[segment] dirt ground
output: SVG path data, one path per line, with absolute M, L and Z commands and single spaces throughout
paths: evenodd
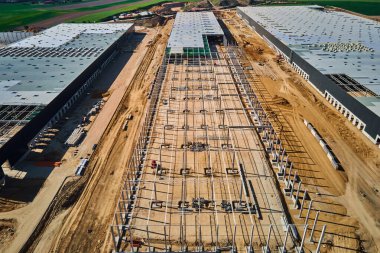
M 156 38 L 147 46 L 146 51 L 138 60 L 142 62 L 136 63 L 137 70 L 135 75 L 129 76 L 126 72 L 124 78 L 133 78 L 126 92 L 121 93 L 123 98 L 105 133 L 89 166 L 90 176 L 80 197 L 66 217 L 57 216 L 57 220 L 53 221 L 47 229 L 37 247 L 47 252 L 86 252 L 99 251 L 104 247 L 109 247 L 104 242 L 111 223 L 116 202 L 119 196 L 122 179 L 125 172 L 124 168 L 135 142 L 133 138 L 139 131 L 139 123 L 145 110 L 149 85 L 153 80 L 155 71 L 159 65 L 167 38 L 171 23 L 158 32 Z M 134 116 L 126 132 L 121 129 L 126 117 L 130 113 Z
M 8 244 L 2 243 L 0 247 L 3 252 L 15 252 L 19 251 L 26 241 L 32 243 L 31 248 L 31 252 L 40 240 L 39 234 L 31 236 L 32 231 L 36 232 L 42 223 L 41 229 L 44 230 L 47 225 L 55 215 L 62 217 L 61 211 L 65 210 L 71 206 L 78 196 L 85 181 L 85 177 L 73 177 L 76 167 L 79 162 L 80 157 L 84 157 L 93 152 L 93 145 L 97 143 L 106 129 L 123 96 L 129 84 L 141 61 L 141 56 L 145 54 L 147 44 L 152 40 L 156 33 L 156 29 L 142 30 L 137 26 L 138 33 L 134 34 L 133 39 L 140 42 L 128 41 L 120 56 L 109 64 L 106 75 L 101 74 L 94 85 L 100 91 L 105 89 L 108 90 L 104 95 L 107 101 L 100 112 L 96 117 L 89 130 L 86 137 L 78 148 L 61 149 L 66 138 L 58 135 L 50 144 L 47 153 L 54 149 L 59 150 L 60 153 L 64 152 L 64 156 L 60 157 L 62 165 L 49 171 L 48 168 L 32 166 L 34 162 L 24 164 L 20 167 L 30 167 L 28 174 L 33 175 L 37 173 L 37 178 L 35 179 L 21 180 L 21 178 L 15 178 L 18 187 L 7 189 L 7 191 L 2 191 L 2 195 L 7 194 L 10 199 L 14 199 L 16 193 L 23 197 L 22 201 L 9 201 L 9 199 L 2 201 L 7 204 L 7 209 L 0 213 L 0 219 L 14 219 L 18 221 L 15 227 L 14 239 Z M 79 116 L 74 113 L 70 113 L 71 120 L 65 126 L 74 120 L 76 126 L 75 119 L 80 120 L 84 112 L 79 112 Z M 48 236 L 41 240 L 43 243 L 52 243 Z M 64 182 L 69 182 L 61 190 L 59 195 L 55 196 Z M 20 183 L 24 182 L 29 188 L 20 188 Z M 29 183 L 36 181 L 40 182 L 38 186 Z M 47 217 L 43 216 L 46 210 L 50 213 Z M 99 97 L 89 93 L 91 106 L 92 96 Z M 65 127 L 63 127 L 59 133 L 65 133 Z M 79 104 L 82 106 L 74 112 L 81 111 L 83 104 Z M 137 47 L 130 48 L 137 43 L 141 44 Z M 34 154 L 32 159 L 37 159 L 38 155 Z M 58 159 L 49 155 L 46 157 L 53 159 Z M 47 155 L 42 153 L 40 159 Z M 30 194 L 31 198 L 24 198 Z M 44 174 L 38 173 L 41 170 Z M 65 177 L 70 180 L 65 181 Z M 39 178 L 42 175 L 44 179 Z M 28 194 L 22 191 L 28 191 Z M 82 102 L 86 102 L 85 98 Z
M 144 241 L 144 245 L 138 251 L 143 252 L 153 246 L 157 252 L 169 247 L 176 252 L 183 250 L 193 252 L 202 249 L 212 251 L 216 245 L 221 248 L 236 247 L 239 252 L 243 252 L 253 230 L 254 250 L 260 250 L 265 245 L 271 224 L 273 229 L 272 238 L 269 243 L 274 247 L 283 241 L 285 233 L 282 221 L 284 213 L 280 199 L 281 192 L 277 189 L 263 148 L 258 139 L 258 135 L 253 129 L 247 113 L 244 109 L 238 93 L 237 84 L 234 80 L 223 48 L 217 48 L 207 59 L 196 56 L 182 57 L 169 56 L 166 71 L 149 145 L 147 158 L 143 170 L 136 203 L 131 214 L 131 237 L 135 240 Z M 249 193 L 242 196 L 242 210 L 239 203 L 242 184 L 240 175 L 229 175 L 226 168 L 239 170 L 239 166 L 243 166 L 247 182 L 251 183 L 257 197 L 254 201 Z M 200 208 L 194 207 L 194 199 L 212 201 L 209 205 Z M 160 175 L 151 165 L 155 160 L 165 172 Z M 130 251 L 130 245 L 128 240 L 122 243 L 121 250 Z M 224 210 L 223 201 L 236 206 L 231 210 Z M 183 148 L 190 143 L 198 143 L 199 149 Z M 162 206 L 158 208 L 150 208 L 153 201 L 158 201 Z M 210 168 L 210 174 L 205 176 L 205 168 Z M 188 207 L 181 207 L 180 202 L 187 203 Z M 253 208 L 244 208 L 244 203 Z M 289 239 L 289 247 L 294 243 Z M 187 174 L 183 173 L 184 168 L 188 170 Z M 256 213 L 256 208 L 260 210 L 260 214 Z M 217 110 L 224 110 L 223 114 Z
M 190 69 L 185 69 L 186 64 L 169 64 L 168 72 L 170 77 L 163 89 L 163 98 L 176 97 L 174 102 L 179 111 L 166 119 L 167 107 L 161 100 L 158 110 L 147 160 L 149 164 L 160 159 L 163 166 L 169 168 L 172 178 L 160 178 L 147 167 L 139 198 L 147 198 L 137 204 L 135 216 L 136 239 L 149 238 L 141 229 L 149 225 L 154 233 L 149 241 L 160 249 L 166 244 L 166 234 L 163 240 L 162 224 L 171 223 L 168 241 L 177 251 L 183 243 L 183 231 L 180 226 L 185 224 L 189 239 L 186 243 L 194 250 L 201 246 L 210 249 L 215 245 L 215 224 L 222 226 L 220 246 L 229 246 L 233 243 L 234 226 L 238 227 L 236 239 L 242 252 L 249 237 L 251 224 L 255 225 L 255 248 L 260 249 L 266 242 L 265 238 L 270 223 L 279 228 L 283 227 L 281 215 L 285 214 L 279 203 L 279 195 L 262 154 L 262 147 L 253 130 L 239 129 L 226 134 L 220 122 L 242 127 L 249 124 L 242 110 L 242 100 L 238 99 L 238 90 L 232 84 L 232 76 L 227 67 L 227 59 L 222 59 L 198 67 L 192 64 Z M 244 52 L 243 63 L 254 68 L 245 72 L 251 75 L 249 81 L 267 113 L 271 115 L 274 127 L 281 133 L 280 138 L 292 160 L 304 187 L 313 199 L 308 225 L 312 227 L 317 211 L 321 211 L 314 239 L 319 237 L 322 224 L 328 225 L 322 252 L 336 252 L 359 251 L 376 252 L 380 236 L 377 224 L 379 220 L 379 173 L 380 162 L 378 148 L 368 140 L 286 64 L 276 62 L 276 56 L 264 41 L 238 18 L 234 12 L 222 12 L 223 20 Z M 108 252 L 113 248 L 110 227 L 127 171 L 127 166 L 133 152 L 149 100 L 147 95 L 161 62 L 173 21 L 169 21 L 166 25 L 155 30 L 150 42 L 136 50 L 136 54 L 120 74 L 108 93 L 108 101 L 91 128 L 91 132 L 83 142 L 80 155 L 85 155 L 94 143 L 99 143 L 83 178 L 68 182 L 54 200 L 51 212 L 39 234 L 31 238 L 30 252 Z M 227 139 L 235 150 L 237 160 L 247 165 L 247 177 L 252 181 L 265 217 L 260 221 L 252 214 L 227 213 L 205 210 L 194 215 L 184 215 L 178 208 L 178 202 L 184 199 L 191 202 L 191 196 L 213 198 L 220 204 L 221 200 L 239 198 L 239 181 L 222 170 L 224 163 L 232 163 L 232 152 L 219 148 Z M 10 215 L 0 215 L 0 239 L 6 248 L 11 244 L 23 244 L 27 231 L 21 238 L 16 237 L 24 230 L 32 230 L 37 221 L 19 225 L 29 217 L 23 206 Z M 218 106 L 212 98 L 217 91 L 212 89 L 188 90 L 172 86 L 176 78 L 182 81 L 209 84 L 217 80 L 222 88 L 218 92 L 223 93 L 223 108 L 229 111 L 224 119 L 215 111 Z M 343 170 L 338 171 L 334 169 L 320 146 L 303 123 L 304 118 L 312 123 L 327 142 L 342 163 Z M 206 141 L 213 149 L 207 156 L 202 153 L 184 154 L 181 147 L 187 141 Z M 306 221 L 307 206 L 312 203 L 306 199 L 303 212 L 293 208 L 293 202 L 286 198 L 292 222 L 301 227 Z M 149 199 L 167 199 L 166 212 L 151 209 Z M 284 234 L 284 229 L 275 229 L 270 245 L 280 245 Z M 212 163 L 215 180 L 204 179 L 204 171 Z M 125 132 L 122 127 L 128 114 L 134 115 Z M 163 151 L 160 145 L 169 142 L 176 148 Z M 167 123 L 180 126 L 168 131 L 162 131 Z M 43 192 L 48 188 L 43 188 L 42 193 L 49 197 L 43 203 L 50 201 L 54 194 Z M 183 177 L 180 169 L 190 169 L 191 175 Z M 305 247 L 309 250 L 315 249 L 315 242 L 308 242 Z M 190 168 L 181 168 L 185 158 Z M 208 75 L 212 71 L 206 67 L 214 68 L 215 76 Z M 190 95 L 193 99 L 183 99 L 184 94 Z M 209 102 L 204 99 L 206 95 L 211 95 Z M 200 230 L 191 226 L 199 224 Z M 152 193 L 156 187 L 157 197 Z M 16 221 L 13 216 L 21 214 Z M 36 207 L 28 211 L 39 211 Z M 221 48 L 220 55 L 226 53 Z M 188 126 L 189 131 L 182 130 Z
M 378 224 L 379 218 L 379 175 L 378 170 L 380 166 L 379 152 L 378 148 L 340 114 L 304 80 L 299 77 L 291 68 L 283 63 L 277 63 L 275 54 L 261 38 L 243 23 L 239 17 L 233 12 L 224 12 L 225 22 L 240 46 L 243 48 L 254 68 L 253 75 L 257 76 L 254 81 L 253 89 L 258 93 L 268 109 L 272 113 L 278 128 L 282 128 L 282 139 L 287 143 L 287 152 L 291 151 L 298 167 L 299 174 L 303 179 L 307 178 L 306 184 L 308 189 L 319 203 L 312 206 L 324 213 L 333 213 L 328 217 L 323 216 L 327 225 L 327 229 L 334 251 L 341 249 L 359 250 L 363 247 L 370 252 L 376 252 L 380 236 Z M 344 171 L 337 171 L 333 168 L 319 144 L 303 124 L 304 118 L 313 124 L 327 142 L 342 163 Z M 298 218 L 298 214 L 292 217 Z
M 9 243 L 10 241 L 14 239 L 15 232 L 17 224 L 17 221 L 14 219 L 0 219 L 0 242 L 5 245 Z

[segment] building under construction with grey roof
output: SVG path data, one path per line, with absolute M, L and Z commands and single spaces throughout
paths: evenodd
M 168 43 L 167 52 L 173 54 L 197 54 L 200 52 L 205 55 L 210 53 L 209 42 L 210 39 L 214 39 L 222 41 L 225 39 L 223 31 L 216 18 L 212 12 L 178 12 L 175 21 Z
M 379 34 L 380 28 L 379 23 L 374 21 L 342 12 L 328 10 L 322 7 L 314 5 L 310 6 L 253 7 L 238 7 L 237 12 L 245 21 L 305 79 L 341 113 L 375 144 L 380 145 L 380 38 Z
M 29 149 L 33 147 L 45 130 L 58 121 L 80 96 L 117 52 L 118 45 L 126 39 L 127 34 L 134 30 L 133 24 L 61 24 L 46 30 L 38 34 L 0 48 L 0 165 L 7 161 L 13 166 Z

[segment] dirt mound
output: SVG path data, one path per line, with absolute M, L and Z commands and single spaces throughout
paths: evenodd
M 16 229 L 17 221 L 14 219 L 1 219 L 0 222 L 0 243 L 3 244 L 4 244 L 12 240 L 14 236 Z
M 288 100 L 286 98 L 275 95 L 276 96 L 273 96 L 272 100 L 273 104 L 279 105 L 282 106 L 291 108 L 292 107 Z
M 164 7 L 162 6 L 154 6 L 149 9 L 150 12 L 154 12 L 154 13 L 162 11 L 163 8 L 164 10 Z

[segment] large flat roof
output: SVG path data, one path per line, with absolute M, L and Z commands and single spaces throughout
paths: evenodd
M 178 12 L 170 35 L 167 47 L 173 50 L 180 52 L 185 48 L 204 48 L 203 35 L 217 35 L 222 36 L 224 35 L 223 31 L 218 22 L 216 18 L 212 12 Z
M 35 35 L 16 42 L 0 49 L 0 147 L 16 134 L 19 130 L 55 98 L 79 76 L 106 50 L 134 25 L 129 23 L 117 24 L 60 24 Z
M 253 7 L 237 7 L 282 42 L 321 72 L 331 78 L 338 84 L 344 79 L 364 87 L 362 92 L 348 92 L 357 100 L 379 116 L 380 114 L 380 23 L 354 15 L 342 12 L 327 10 L 320 6 L 314 5 L 309 6 Z
M 324 74 L 346 74 L 378 95 L 380 94 L 380 23 L 367 19 L 343 12 L 331 11 L 327 11 L 319 6 L 283 6 L 279 7 L 239 7 L 241 10 L 302 57 Z
M 132 24 L 123 23 L 125 24 L 61 24 L 46 30 L 34 36 L 29 37 L 0 49 L 0 104 L 4 105 L 31 104 L 45 105 L 50 102 L 90 65 L 96 60 L 98 56 L 124 34 L 127 30 L 131 28 Z

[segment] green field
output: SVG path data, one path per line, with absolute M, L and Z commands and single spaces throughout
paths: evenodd
M 83 16 L 69 21 L 72 22 L 98 22 L 123 12 L 132 11 L 137 9 L 146 8 L 159 3 L 168 2 L 168 0 L 152 0 L 148 2 L 141 3 L 141 0 L 125 0 L 125 1 L 90 7 L 72 9 L 68 10 L 54 10 L 52 8 L 60 5 L 48 5 L 25 3 L 18 3 L 12 4 L 4 3 L 0 3 L 0 31 L 7 31 L 43 20 L 55 17 L 59 15 L 75 12 L 94 11 L 100 11 L 98 12 Z M 357 1 L 351 0 L 294 0 L 291 2 L 295 2 L 299 4 L 317 4 L 325 6 L 334 6 L 339 7 L 367 15 L 380 15 L 380 0 L 359 0 Z M 136 3 L 132 6 L 116 8 L 112 10 L 101 11 L 102 9 L 132 3 Z M 200 0 L 176 0 L 174 1 L 189 2 L 194 2 Z
M 107 4 L 96 6 L 80 8 L 74 9 L 74 11 L 82 11 L 97 10 L 106 8 L 110 7 L 124 4 L 128 4 L 141 1 L 142 0 L 126 0 L 124 1 L 118 2 Z
M 372 16 L 376 16 L 380 15 L 380 0 L 308 0 L 293 0 L 295 1 L 290 0 L 289 2 L 295 2 L 299 4 L 315 4 L 323 6 L 333 6 L 349 10 L 355 12 L 363 14 Z
M 166 2 L 196 2 L 200 0 L 176 0 L 172 1 L 164 0 L 153 0 L 148 2 L 142 3 L 136 3 L 135 5 L 117 9 L 113 10 L 96 13 L 88 15 L 75 19 L 68 21 L 71 22 L 97 22 L 102 21 L 115 15 L 125 12 L 127 12 L 139 9 L 143 9 L 148 8 L 155 5 Z
M 99 22 L 104 20 L 108 18 L 123 12 L 126 12 L 135 10 L 149 7 L 156 4 L 163 2 L 167 2 L 167 0 L 151 0 L 153 1 L 142 3 L 136 3 L 135 5 L 127 7 L 117 9 L 113 10 L 105 11 L 88 15 L 82 16 L 82 17 L 67 21 L 70 22 L 78 23 L 85 22 Z
M 117 14 L 123 12 L 131 11 L 143 8 L 147 8 L 153 5 L 169 1 L 167 0 L 152 0 L 148 2 L 138 3 L 142 0 L 126 0 L 121 2 L 107 4 L 96 6 L 72 9 L 68 10 L 54 10 L 53 8 L 61 5 L 48 5 L 25 3 L 18 3 L 12 4 L 4 3 L 0 3 L 0 31 L 9 31 L 18 27 L 29 25 L 36 22 L 55 17 L 59 15 L 76 12 L 93 11 L 99 10 L 99 12 L 83 16 L 77 19 L 66 21 L 69 22 L 96 22 Z M 126 7 L 122 7 L 111 10 L 101 11 L 103 9 L 115 6 L 127 4 L 131 4 L 132 3 L 136 4 Z M 200 0 L 175 0 L 173 1 L 187 2 L 198 1 Z
M 126 0 L 126 1 L 90 7 L 80 8 L 69 10 L 53 10 L 52 8 L 60 5 L 48 5 L 25 3 L 18 3 L 12 4 L 4 3 L 0 3 L 0 31 L 6 31 L 11 30 L 15 28 L 25 26 L 33 23 L 60 15 L 73 12 L 79 12 L 95 10 L 101 10 L 101 9 L 119 5 L 137 2 L 141 0 Z
M 35 5 L 28 3 L 19 3 L 15 4 L 1 3 L 0 6 L 0 31 L 10 30 L 16 27 L 27 25 L 31 23 L 46 19 L 65 13 L 66 12 L 47 10 L 47 8 L 40 5 Z
M 344 8 L 349 10 L 367 15 L 380 15 L 380 0 L 333 0 L 315 0 L 311 1 L 303 0 L 294 0 L 300 4 L 316 4 L 325 6 L 327 5 L 339 7 Z M 135 10 L 141 8 L 146 8 L 152 5 L 168 1 L 166 0 L 153 0 L 148 3 L 137 3 L 133 6 L 122 8 L 116 10 L 101 12 L 84 16 L 70 21 L 73 22 L 98 22 L 103 20 L 114 15 L 124 12 Z M 183 2 L 195 2 L 199 0 L 189 0 Z M 176 0 L 179 1 L 184 1 L 182 0 Z

